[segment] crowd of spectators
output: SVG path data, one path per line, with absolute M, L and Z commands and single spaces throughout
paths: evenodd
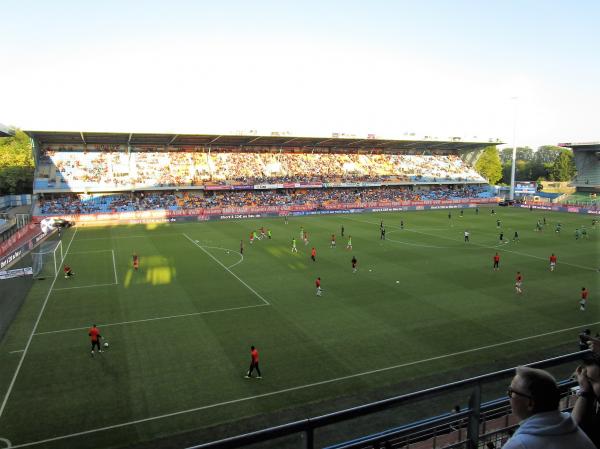
M 343 203 L 359 206 L 368 202 L 387 202 L 435 200 L 487 197 L 491 195 L 487 188 L 473 186 L 455 187 L 436 185 L 416 189 L 411 186 L 391 186 L 372 188 L 291 189 L 212 191 L 195 190 L 185 191 L 167 191 L 133 192 L 114 194 L 47 194 L 40 196 L 38 203 L 38 213 L 42 215 L 65 214 L 80 214 L 104 212 L 120 212 L 154 210 L 171 210 L 218 207 L 271 206 L 285 206 L 310 205 L 316 208 Z
M 88 187 L 116 188 L 187 187 L 191 186 L 239 184 L 245 185 L 296 182 L 344 182 L 397 181 L 421 183 L 434 182 L 463 182 L 467 181 L 486 182 L 479 174 L 456 154 L 375 154 L 341 153 L 232 152 L 140 151 L 129 152 L 119 151 L 106 152 L 94 151 L 57 151 L 46 149 L 39 158 L 36 180 L 45 182 L 48 188 L 59 187 L 65 184 L 76 190 Z

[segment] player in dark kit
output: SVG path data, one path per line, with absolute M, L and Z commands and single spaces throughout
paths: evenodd
M 353 255 L 352 262 L 351 260 L 352 264 L 353 273 L 356 273 L 357 269 L 357 260 Z
M 240 254 L 244 255 L 243 254 L 244 248 L 243 244 L 243 240 L 241 240 L 240 243 Z
M 96 324 L 93 324 L 92 329 L 91 327 L 88 333 L 88 334 L 91 340 L 91 355 L 94 356 L 94 348 L 97 347 L 99 353 L 103 353 L 100 345 L 101 337 L 99 329 L 96 326 Z
M 259 367 L 259 356 L 258 352 L 254 346 L 251 346 L 251 361 L 249 369 L 247 374 L 244 378 L 252 378 L 252 374 L 254 370 L 255 368 L 257 372 L 257 379 L 262 379 L 261 373 Z

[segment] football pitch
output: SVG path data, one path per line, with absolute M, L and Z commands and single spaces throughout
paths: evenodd
M 577 349 L 576 334 L 584 327 L 599 328 L 599 229 L 592 228 L 592 216 L 501 208 L 493 215 L 482 207 L 477 215 L 473 209 L 453 210 L 449 219 L 447 210 L 394 213 L 352 214 L 302 217 L 256 219 L 233 221 L 69 229 L 62 237 L 63 251 L 76 276 L 66 280 L 61 274 L 35 283 L 17 318 L 0 344 L 0 447 L 65 448 L 116 448 L 195 431 L 198 443 L 241 430 L 234 423 L 245 420 L 261 428 L 336 410 L 342 398 L 349 398 L 344 404 L 360 404 L 383 387 L 391 395 L 398 394 L 397 385 L 414 390 L 425 387 L 419 379 L 439 383 L 498 365 L 504 368 Z M 92 358 L 87 331 L 95 322 L 110 348 Z M 250 360 L 250 344 L 258 348 L 263 379 L 244 379 Z M 249 243 L 249 234 L 263 225 L 273 236 Z M 585 286 L 591 291 L 586 311 L 579 309 L 580 289 Z M 523 293 L 517 294 L 514 287 L 517 270 L 523 274 Z M 551 252 L 559 256 L 556 271 L 548 270 Z M 584 224 L 588 235 L 576 241 L 574 231 Z M 316 297 L 315 280 L 320 276 L 324 295 Z M 494 253 L 500 253 L 500 271 L 492 270 Z M 139 272 L 132 268 L 132 254 L 139 254 Z M 300 238 L 301 227 L 308 232 L 308 246 Z M 542 231 L 535 230 L 537 220 L 547 219 Z M 358 259 L 358 271 L 353 274 L 351 257 Z M 291 253 L 292 237 L 297 240 L 298 253 Z M 329 247 L 332 233 L 336 234 L 337 248 Z M 386 230 L 385 241 L 380 238 L 381 220 Z M 316 247 L 316 261 L 310 260 L 311 247 Z M 346 249 L 348 236 L 352 237 L 353 250 Z M 464 230 L 470 232 L 470 242 L 464 242 Z M 562 223 L 561 233 L 555 232 L 556 223 Z M 498 241 L 502 230 L 506 243 Z M 518 230 L 519 242 L 512 240 Z

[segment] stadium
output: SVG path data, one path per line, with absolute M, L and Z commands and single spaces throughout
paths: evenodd
M 0 448 L 152 448 L 165 447 L 370 448 L 501 447 L 518 425 L 505 392 L 516 365 L 547 367 L 560 381 L 562 410 L 573 409 L 577 383 L 570 376 L 579 359 L 590 351 L 577 346 L 577 335 L 585 328 L 600 331 L 598 300 L 598 204 L 569 204 L 516 189 L 516 202 L 508 201 L 473 167 L 485 149 L 500 141 L 379 139 L 375 137 L 124 133 L 29 131 L 35 165 L 32 198 L 11 198 L 9 206 L 19 205 L 20 217 L 2 243 L 2 317 L 0 321 Z M 600 179 L 596 144 L 563 144 L 574 150 L 578 173 L 575 183 L 584 196 L 599 189 Z M 103 344 L 89 350 L 91 326 L 98 327 Z M 252 346 L 260 353 L 260 370 L 249 369 Z M 580 302 L 581 287 L 591 290 L 591 301 Z

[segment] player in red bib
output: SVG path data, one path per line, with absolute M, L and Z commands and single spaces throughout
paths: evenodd
M 67 279 L 74 275 L 74 273 L 71 268 L 68 264 L 65 264 L 64 267 L 63 272 L 64 270 L 64 275 L 65 279 Z
M 550 271 L 554 271 L 556 265 L 557 259 L 557 255 L 556 257 L 554 253 L 550 256 L 549 261 L 550 259 Z
M 94 348 L 97 347 L 99 353 L 103 353 L 100 345 L 101 337 L 99 329 L 95 326 L 97 325 L 95 323 L 90 329 L 88 333 L 89 336 L 91 340 L 91 355 L 94 356 Z
M 253 346 L 251 346 L 251 361 L 249 369 L 247 374 L 245 377 L 247 378 L 251 378 L 253 372 L 255 368 L 257 372 L 257 379 L 261 379 L 262 378 L 261 373 L 259 367 L 259 355 L 257 349 Z
M 254 231 L 252 231 L 251 233 L 250 231 L 250 236 L 249 241 L 250 239 L 250 244 L 253 244 L 254 240 Z
M 313 261 L 314 263 L 316 260 L 316 250 L 314 246 L 311 251 L 311 258 Z
M 137 254 L 135 253 L 133 253 L 133 267 L 135 271 L 138 271 L 139 265 L 139 259 Z
M 515 283 L 515 289 L 518 294 L 521 294 L 522 292 L 522 280 L 523 278 L 520 272 L 517 272 Z
M 585 311 L 587 302 L 588 294 L 588 290 L 584 287 L 582 287 L 581 292 L 581 299 L 579 303 L 580 305 L 580 309 L 581 311 Z
M 493 258 L 493 267 L 494 271 L 498 271 L 499 269 L 499 265 L 500 257 L 498 253 L 497 252 Z
M 321 284 L 321 280 L 320 277 L 318 277 L 315 282 L 316 290 L 316 294 L 317 296 L 321 296 L 322 294 Z
M 336 239 L 335 234 L 332 234 L 331 237 L 331 241 L 330 248 L 335 248 L 336 246 Z

